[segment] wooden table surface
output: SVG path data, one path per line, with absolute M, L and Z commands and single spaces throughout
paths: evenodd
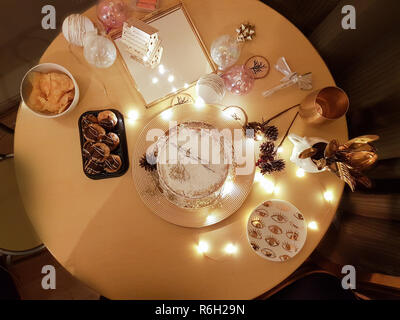
M 139 112 L 139 120 L 126 123 L 129 154 L 131 158 L 138 134 L 148 121 L 167 107 L 169 101 L 162 102 L 150 109 L 145 108 L 139 94 L 133 87 L 119 57 L 114 65 L 107 69 L 95 69 L 84 61 L 82 48 L 70 47 L 63 36 L 59 35 L 43 55 L 41 62 L 53 62 L 65 66 L 75 77 L 80 87 L 81 97 L 78 106 L 70 113 L 58 119 L 40 119 L 22 105 L 18 114 L 15 139 L 15 160 L 17 177 L 24 205 L 37 233 L 47 247 L 60 263 L 75 276 L 106 297 L 114 299 L 251 299 L 274 287 L 301 265 L 317 246 L 332 221 L 343 190 L 343 183 L 330 173 L 307 174 L 302 179 L 296 176 L 296 166 L 289 161 L 293 145 L 285 140 L 282 156 L 286 161 L 286 171 L 282 174 L 267 177 L 279 188 L 279 192 L 270 195 L 259 183 L 255 183 L 249 196 L 240 209 L 227 219 L 213 226 L 197 229 L 180 227 L 166 222 L 149 211 L 135 190 L 131 169 L 122 177 L 97 181 L 89 179 L 83 174 L 79 137 L 78 118 L 84 111 L 113 106 L 126 116 L 131 109 Z M 280 56 L 286 57 L 292 69 L 300 73 L 312 71 L 315 89 L 335 84 L 332 76 L 318 53 L 300 31 L 281 15 L 259 1 L 247 0 L 184 0 L 185 4 L 205 44 L 209 49 L 213 40 L 220 35 L 234 32 L 235 27 L 242 22 L 249 21 L 256 25 L 257 35 L 255 40 L 245 45 L 239 63 L 244 63 L 250 56 L 258 54 L 267 57 L 272 66 Z M 260 202 L 274 198 L 290 201 L 303 213 L 307 222 L 316 221 L 316 229 L 309 229 L 305 245 L 298 255 L 283 264 L 260 259 L 251 249 L 246 239 L 246 225 L 249 214 Z M 300 102 L 308 93 L 293 87 L 277 93 L 266 99 L 261 97 L 261 92 L 279 83 L 283 75 L 272 69 L 266 78 L 256 81 L 252 93 L 241 97 L 226 94 L 223 103 L 227 105 L 239 105 L 245 108 L 251 122 L 267 118 L 290 106 Z M 306 126 L 299 117 L 290 131 L 302 136 L 347 139 L 347 126 L 344 118 L 329 124 L 314 127 Z M 292 111 L 274 121 L 282 136 L 296 111 Z M 208 256 L 201 255 L 195 249 L 199 239 L 208 241 L 210 248 Z M 234 243 L 239 250 L 233 255 L 222 254 L 222 250 L 227 243 Z M 335 197 L 330 203 L 323 199 L 323 193 L 329 189 Z M 174 5 L 176 1 L 166 0 L 161 2 L 165 8 Z M 95 19 L 95 9 L 93 8 L 84 14 Z M 193 87 L 187 91 L 195 96 Z

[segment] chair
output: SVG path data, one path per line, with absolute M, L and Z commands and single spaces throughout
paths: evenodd
M 17 290 L 16 286 L 10 273 L 0 265 L 0 300 L 19 300 L 20 296 Z
M 44 248 L 44 246 L 35 233 L 27 216 L 19 194 L 14 168 L 14 164 L 13 155 L 0 155 L 0 175 L 1 179 L 0 188 L 0 256 L 5 255 L 8 263 L 11 263 L 11 257 L 31 254 L 38 252 Z

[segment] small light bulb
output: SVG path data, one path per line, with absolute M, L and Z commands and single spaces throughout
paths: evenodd
M 263 188 L 264 188 L 266 192 L 272 194 L 274 192 L 275 186 L 273 182 L 265 178 L 264 178 L 261 180 L 261 184 Z
M 325 200 L 329 202 L 333 200 L 334 197 L 332 191 L 326 191 L 323 196 L 324 196 Z
M 237 252 L 237 247 L 231 243 L 230 243 L 228 244 L 227 244 L 225 248 L 225 252 L 229 254 L 233 254 Z
M 197 247 L 197 251 L 200 253 L 206 253 L 209 249 L 208 243 L 204 241 L 200 241 Z
M 302 178 L 300 177 L 304 177 L 305 176 L 305 172 L 304 169 L 300 168 L 298 168 L 296 172 L 296 176 Z
M 313 221 L 312 221 L 308 223 L 308 228 L 312 230 L 318 230 L 318 226 L 317 222 Z
M 139 114 L 138 111 L 134 110 L 130 110 L 128 113 L 128 119 L 134 121 L 138 119 L 139 118 Z
M 256 136 L 256 140 L 259 141 L 263 140 L 263 136 L 261 134 L 257 134 Z
M 168 78 L 168 80 L 169 82 L 173 82 L 175 78 L 174 77 L 173 75 L 169 75 Z
M 173 89 L 171 89 L 174 94 L 177 90 L 177 88 L 173 87 L 171 88 Z
M 189 86 L 189 84 L 187 83 L 186 84 L 185 82 L 184 87 L 186 90 Z
M 283 147 L 280 147 L 277 149 L 277 153 L 283 153 L 284 150 Z
M 274 194 L 279 194 L 280 192 L 280 187 L 279 186 L 275 186 L 274 189 Z
M 166 109 L 168 110 L 163 111 L 161 115 L 164 120 L 169 120 L 172 116 L 172 110 L 170 109 Z
M 158 69 L 160 74 L 164 74 L 165 73 L 165 69 L 163 65 L 159 65 Z
M 144 62 L 147 62 L 148 61 L 148 57 L 146 56 L 144 56 L 143 59 Z
M 262 176 L 261 172 L 257 171 L 255 174 L 254 181 L 257 182 L 261 182 L 263 178 L 263 174 Z
M 155 84 L 159 82 L 157 81 L 159 81 L 157 77 L 153 77 L 155 78 L 152 78 L 152 83 Z

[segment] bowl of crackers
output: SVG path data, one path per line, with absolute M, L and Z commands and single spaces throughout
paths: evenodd
M 75 108 L 79 100 L 79 89 L 76 81 L 72 75 L 67 69 L 60 65 L 52 63 L 44 63 L 36 66 L 29 70 L 25 75 L 22 81 L 20 89 L 21 98 L 24 103 L 32 112 L 41 117 L 50 118 L 54 118 L 59 117 L 69 112 Z

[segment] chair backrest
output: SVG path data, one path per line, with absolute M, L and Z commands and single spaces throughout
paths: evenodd
M 41 242 L 37 236 L 26 214 L 19 192 L 14 169 L 14 159 L 8 159 L 6 160 L 0 161 L 0 175 L 1 179 L 0 186 L 0 251 L 18 253 L 32 249 L 41 245 Z

